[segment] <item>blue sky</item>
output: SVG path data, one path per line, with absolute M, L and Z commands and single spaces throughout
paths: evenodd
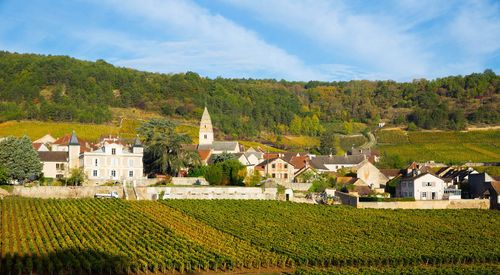
M 500 1 L 490 0 L 478 1 L 442 0 L 378 1 L 272 0 L 195 0 L 189 1 L 171 0 L 0 0 L 0 49 L 17 52 L 65 55 L 87 60 L 103 59 L 115 65 L 156 72 L 171 73 L 193 71 L 207 77 L 268 78 L 306 81 L 313 80 L 388 79 L 406 82 L 416 78 L 432 78 L 483 71 L 488 68 L 500 73 Z

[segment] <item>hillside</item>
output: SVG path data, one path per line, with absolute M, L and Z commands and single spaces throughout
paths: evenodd
M 468 162 L 500 162 L 500 130 L 488 130 L 463 132 L 443 131 L 431 131 L 409 132 L 397 129 L 393 130 L 382 130 L 377 132 L 378 149 L 383 153 L 400 156 L 402 160 L 407 162 L 414 161 L 419 161 L 423 162 L 432 160 L 443 163 L 452 164 L 462 164 Z
M 377 267 L 377 272 L 395 272 L 399 270 L 437 272 L 466 270 L 492 274 L 499 271 L 500 250 L 497 244 L 499 222 L 498 211 L 480 210 L 402 210 L 398 211 L 374 210 L 318 205 L 309 205 L 272 201 L 167 201 L 163 202 L 85 199 L 49 200 L 8 197 L 1 200 L 1 255 L 0 270 L 1 274 L 22 273 L 121 273 L 230 271 L 251 273 L 280 271 L 304 273 L 325 270 L 332 272 L 353 273 Z
M 112 121 L 114 117 L 113 108 L 136 108 L 146 112 L 182 120 L 197 120 L 201 116 L 202 108 L 208 106 L 219 137 L 229 136 L 233 138 L 257 137 L 262 131 L 279 135 L 296 135 L 318 136 L 325 130 L 346 134 L 356 133 L 355 123 L 374 125 L 381 120 L 398 125 L 414 124 L 424 129 L 462 129 L 468 124 L 500 124 L 500 77 L 490 70 L 465 76 L 454 76 L 433 80 L 418 80 L 408 83 L 399 83 L 392 81 L 302 82 L 244 79 L 204 78 L 193 72 L 181 74 L 160 74 L 115 67 L 102 60 L 94 62 L 82 61 L 68 57 L 0 52 L 0 121 L 31 119 L 29 120 L 99 123 Z

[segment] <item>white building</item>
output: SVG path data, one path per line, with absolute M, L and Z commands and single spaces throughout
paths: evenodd
M 197 147 L 198 151 L 209 151 L 213 154 L 230 153 L 239 153 L 243 151 L 237 141 L 214 141 L 214 135 L 213 128 L 210 116 L 206 107 L 205 108 L 200 122 L 199 137 L 199 143 Z
M 418 173 L 416 170 L 414 173 L 402 178 L 396 188 L 396 197 L 404 197 L 415 198 L 415 200 L 441 200 L 444 198 L 446 185 L 444 181 L 440 178 L 432 174 L 428 173 Z
M 97 150 L 89 152 L 84 152 L 80 157 L 81 163 L 85 173 L 89 179 L 95 182 L 116 181 L 134 181 L 144 179 L 143 170 L 143 147 L 138 138 L 136 138 L 132 147 L 128 147 L 117 138 L 105 138 L 100 143 Z

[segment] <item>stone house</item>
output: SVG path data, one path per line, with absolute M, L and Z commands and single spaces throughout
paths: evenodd
M 385 187 L 385 185 L 389 180 L 383 173 L 370 162 L 368 160 L 364 160 L 363 162 L 356 166 L 353 170 L 355 170 L 357 174 L 357 178 L 362 180 L 372 189 L 377 189 Z
M 341 169 L 346 168 L 352 168 L 358 165 L 363 162 L 367 157 L 363 155 L 346 155 L 342 156 L 324 155 L 315 156 L 311 155 L 309 162 L 310 166 L 320 173 L 325 172 L 336 172 Z
M 263 176 L 267 175 L 274 180 L 278 182 L 292 182 L 294 177 L 294 169 L 292 165 L 288 162 L 279 157 L 277 158 L 267 159 L 255 166 L 255 169 Z

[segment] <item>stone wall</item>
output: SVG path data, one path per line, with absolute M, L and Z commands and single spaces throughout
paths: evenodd
M 284 186 L 285 188 L 289 188 L 295 191 L 308 191 L 309 189 L 312 185 L 312 183 L 304 183 L 286 182 L 280 182 L 277 184 Z
M 488 199 L 473 199 L 471 200 L 432 200 L 410 201 L 388 202 L 359 202 L 357 206 L 359 208 L 386 209 L 490 209 L 490 203 Z
M 172 177 L 171 181 L 173 185 L 205 185 L 205 186 L 209 185 L 205 178 L 201 177 Z
M 138 186 L 136 189 L 139 200 L 157 200 L 162 192 L 164 195 L 164 199 L 237 199 L 246 200 L 250 199 L 257 200 L 273 200 L 277 199 L 277 188 L 244 187 L 219 187 L 207 186 L 179 187 L 148 187 Z
M 33 187 L 15 186 L 12 195 L 19 196 L 35 198 L 92 198 L 96 193 L 103 194 L 108 194 L 113 191 L 117 191 L 121 199 L 124 197 L 123 188 L 122 186 L 79 186 L 75 187 L 63 186 L 43 186 Z
M 358 207 L 359 201 L 359 197 L 338 191 L 335 191 L 335 196 L 338 197 L 341 204 L 348 205 L 355 207 Z

